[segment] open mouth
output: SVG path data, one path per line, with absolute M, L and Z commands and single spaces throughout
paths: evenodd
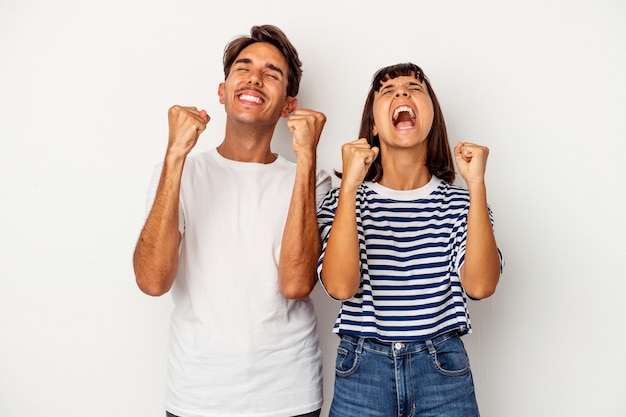
M 412 108 L 406 105 L 403 105 L 396 108 L 393 113 L 392 120 L 394 127 L 402 129 L 402 128 L 406 128 L 415 127 L 416 117 L 415 113 Z
M 259 97 L 253 95 L 245 94 L 241 94 L 238 96 L 240 100 L 254 103 L 258 104 L 262 104 L 263 102 L 263 100 Z

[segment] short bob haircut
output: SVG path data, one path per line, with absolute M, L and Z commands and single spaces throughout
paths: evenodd
M 287 96 L 296 97 L 298 93 L 302 72 L 301 68 L 302 64 L 300 60 L 296 49 L 283 32 L 278 27 L 271 25 L 264 25 L 260 26 L 253 26 L 250 32 L 250 36 L 243 36 L 236 38 L 227 44 L 224 50 L 223 61 L 225 80 L 228 76 L 232 65 L 241 51 L 250 45 L 259 42 L 266 42 L 276 47 L 282 54 L 285 58 L 288 64 L 288 75 Z
M 427 156 L 426 165 L 430 173 L 452 185 L 455 179 L 454 162 L 449 143 L 444 118 L 436 96 L 429 81 L 420 67 L 411 63 L 402 63 L 386 67 L 377 71 L 373 78 L 372 84 L 364 106 L 361 123 L 359 137 L 366 138 L 370 146 L 380 147 L 380 140 L 378 135 L 373 135 L 374 120 L 373 111 L 374 95 L 378 92 L 385 81 L 402 76 L 413 76 L 426 86 L 433 105 L 434 111 L 432 127 L 427 137 Z M 365 177 L 365 181 L 379 182 L 383 176 L 383 171 L 380 154 L 370 167 Z

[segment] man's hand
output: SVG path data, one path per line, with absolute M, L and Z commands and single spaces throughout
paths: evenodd
M 324 126 L 326 121 L 326 117 L 323 113 L 308 109 L 296 109 L 291 115 L 287 121 L 287 125 L 293 136 L 292 146 L 296 157 L 300 154 L 305 153 L 309 155 L 315 155 L 316 149 Z
M 193 148 L 197 142 L 199 136 L 205 129 L 210 118 L 204 109 L 199 111 L 196 107 L 185 107 L 174 105 L 168 111 L 169 132 L 168 149 L 168 153 L 180 156 L 186 156 Z

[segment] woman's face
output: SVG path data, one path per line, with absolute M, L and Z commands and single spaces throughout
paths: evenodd
M 382 146 L 402 148 L 412 148 L 426 145 L 426 139 L 432 127 L 434 113 L 433 104 L 425 83 L 421 82 L 413 76 L 401 76 L 384 81 L 378 92 L 374 94 L 373 109 L 374 123 L 373 134 L 378 135 Z

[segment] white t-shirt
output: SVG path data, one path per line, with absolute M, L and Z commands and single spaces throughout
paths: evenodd
M 295 180 L 295 164 L 280 156 L 271 164 L 237 162 L 223 158 L 215 149 L 199 154 L 188 156 L 183 172 L 179 214 L 182 239 L 178 272 L 171 292 L 175 306 L 171 320 L 166 410 L 182 417 L 244 416 L 249 417 L 277 417 L 304 414 L 320 408 L 322 403 L 321 352 L 319 348 L 314 307 L 310 299 L 288 300 L 279 292 L 277 275 L 282 236 Z M 331 185 L 330 176 L 322 170 L 317 176 L 317 200 L 319 204 Z M 153 181 L 153 191 L 159 182 L 160 170 L 158 166 Z

